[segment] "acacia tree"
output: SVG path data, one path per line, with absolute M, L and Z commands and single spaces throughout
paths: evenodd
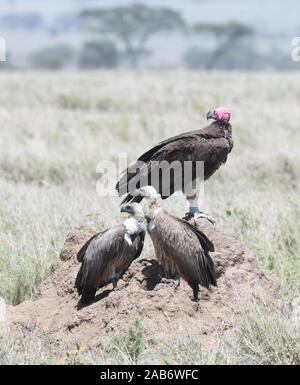
M 155 8 L 142 5 L 132 5 L 128 6 L 85 10 L 81 12 L 81 18 L 83 19 L 85 27 L 96 32 L 108 34 L 117 38 L 123 43 L 125 50 L 125 55 L 129 60 L 132 67 L 137 67 L 140 59 L 147 52 L 146 45 L 150 37 L 157 33 L 165 31 L 170 31 L 182 28 L 185 24 L 180 14 L 176 11 L 172 9 L 163 7 Z
M 215 37 L 217 46 L 215 50 L 208 61 L 206 67 L 208 69 L 212 69 L 217 61 L 220 57 L 234 46 L 238 42 L 247 36 L 252 35 L 254 31 L 251 27 L 235 21 L 231 21 L 222 24 L 208 23 L 199 23 L 194 25 L 194 30 L 198 33 L 205 34 L 209 34 Z

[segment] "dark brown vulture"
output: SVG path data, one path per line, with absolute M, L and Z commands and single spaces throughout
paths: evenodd
M 166 278 L 162 278 L 162 282 L 168 282 L 173 281 L 176 289 L 179 283 L 179 277 L 182 277 L 189 285 L 193 291 L 194 300 L 198 301 L 199 284 L 207 288 L 211 285 L 216 286 L 216 278 L 214 264 L 209 254 L 209 251 L 214 251 L 214 246 L 204 233 L 185 220 L 177 218 L 169 213 L 157 204 L 157 191 L 151 186 L 141 187 L 138 193 L 147 199 L 144 204 L 144 211 L 148 224 L 147 228 L 154 246 L 157 259 L 163 268 Z
M 118 281 L 134 260 L 140 256 L 143 248 L 145 234 L 144 215 L 141 204 L 136 203 L 124 205 L 120 211 L 129 213 L 132 217 L 128 218 L 124 223 L 113 227 L 97 234 L 90 239 L 80 250 L 77 255 L 77 260 L 82 263 L 75 282 L 75 286 L 81 298 L 81 303 L 88 303 L 92 301 L 98 289 L 112 282 L 114 291 L 119 289 L 117 285 Z
M 231 152 L 233 146 L 232 133 L 232 127 L 229 122 L 230 118 L 230 114 L 227 108 L 221 107 L 207 113 L 207 119 L 215 120 L 209 125 L 201 129 L 180 134 L 163 141 L 139 157 L 137 161 L 126 169 L 116 186 L 119 196 L 129 193 L 124 199 L 122 203 L 133 202 L 140 202 L 144 197 L 136 196 L 136 192 L 138 188 L 148 185 L 152 185 L 160 194 L 162 199 L 166 199 L 176 191 L 181 190 L 185 193 L 186 198 L 189 203 L 189 216 L 205 217 L 212 221 L 212 219 L 199 210 L 197 201 L 199 196 L 199 185 L 201 178 L 207 179 L 211 177 L 220 166 L 226 162 L 228 154 Z M 171 172 L 167 182 L 159 170 L 158 176 L 153 175 L 165 160 L 169 165 L 176 161 L 181 165 L 180 170 Z M 197 171 L 197 165 L 200 161 L 204 162 L 204 174 L 199 180 L 199 174 Z M 184 165 L 189 161 L 192 170 L 185 175 Z

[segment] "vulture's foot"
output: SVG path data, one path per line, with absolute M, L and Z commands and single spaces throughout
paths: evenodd
M 180 284 L 180 278 L 178 277 L 174 279 L 162 278 L 161 279 L 160 283 L 173 283 L 174 285 L 174 290 L 176 290 L 176 289 Z
M 129 285 L 129 283 L 127 282 L 122 285 L 120 286 L 117 286 L 117 284 L 114 285 L 113 290 L 114 291 L 118 291 L 123 289 Z
M 205 218 L 209 221 L 214 225 L 215 225 L 216 221 L 211 217 L 198 209 L 199 208 L 190 207 L 190 208 L 189 212 L 185 214 L 185 215 L 182 219 L 189 221 L 194 218 L 194 222 L 196 226 L 197 224 L 197 220 L 200 218 Z
M 188 221 L 192 219 L 193 217 L 195 224 L 196 226 L 197 224 L 197 220 L 200 218 L 205 218 L 209 221 L 214 225 L 215 225 L 216 221 L 211 217 L 203 212 L 199 210 L 195 211 L 191 211 L 187 213 L 183 219 L 187 220 Z
M 181 218 L 187 221 L 191 220 L 194 216 L 194 215 L 188 212 L 187 212 L 183 218 Z
M 200 211 L 194 214 L 194 218 L 195 224 L 197 224 L 197 220 L 200 218 L 205 218 L 209 221 L 210 221 L 214 226 L 216 222 L 213 218 L 206 214 Z

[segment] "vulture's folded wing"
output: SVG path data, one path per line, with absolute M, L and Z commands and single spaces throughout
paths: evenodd
M 77 254 L 77 260 L 78 262 L 82 262 L 83 259 L 87 249 L 89 245 L 96 237 L 98 238 L 102 237 L 102 236 L 107 230 L 104 231 L 96 234 L 85 243 L 82 247 Z
M 214 252 L 214 246 L 204 233 L 195 226 L 184 220 L 174 217 L 173 218 L 178 224 L 175 229 L 179 235 L 179 230 L 181 227 L 188 237 L 177 237 L 181 240 L 178 244 L 182 244 L 185 239 L 185 252 L 179 254 L 175 253 L 174 257 L 179 268 L 187 281 L 197 281 L 202 285 L 208 288 L 210 284 L 216 286 L 216 277 L 214 263 L 208 252 L 210 251 Z
M 107 266 L 120 254 L 124 245 L 125 225 L 117 225 L 92 237 L 83 247 L 80 256 L 82 263 L 82 265 L 78 273 L 75 284 L 76 288 L 81 291 L 83 287 L 94 287 L 96 282 L 99 280 L 99 276 L 106 271 Z M 104 282 L 109 281 L 110 277 L 103 276 L 102 278 Z
M 190 161 L 195 162 L 200 161 L 204 161 L 204 173 L 205 179 L 212 175 L 221 164 L 225 161 L 230 150 L 229 144 L 225 137 L 215 136 L 209 132 L 207 128 L 201 130 L 185 133 L 168 139 L 155 146 L 142 155 L 135 163 L 130 166 L 124 172 L 116 186 L 119 196 L 129 192 L 122 202 L 122 204 L 132 201 L 135 202 L 140 202 L 143 198 L 139 196 L 135 197 L 129 193 L 133 190 L 146 185 L 152 185 L 161 194 L 163 198 L 166 198 L 182 187 L 182 184 L 176 183 L 176 179 L 181 178 L 182 181 L 186 181 L 182 174 L 178 175 L 175 172 L 170 174 L 170 185 L 168 189 L 169 193 L 164 195 L 162 179 L 161 175 L 158 180 L 152 177 L 158 166 L 158 162 L 166 161 L 171 165 L 174 161 L 179 162 L 183 165 L 185 161 Z M 144 162 L 143 166 L 140 162 Z
M 200 243 L 203 248 L 204 249 L 208 251 L 213 252 L 215 251 L 214 246 L 214 245 L 206 235 L 200 230 L 198 228 L 187 221 L 183 219 L 175 218 L 178 219 L 180 221 L 195 234 L 198 238 Z

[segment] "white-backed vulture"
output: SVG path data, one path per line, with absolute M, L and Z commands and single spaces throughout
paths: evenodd
M 213 261 L 209 255 L 209 251 L 214 251 L 214 246 L 204 233 L 188 222 L 178 218 L 170 214 L 163 208 L 158 205 L 157 200 L 157 191 L 151 186 L 147 186 L 140 189 L 138 193 L 146 199 L 143 205 L 144 211 L 148 224 L 147 230 L 152 240 L 158 262 L 162 265 L 166 276 L 162 282 L 175 281 L 175 289 L 179 283 L 179 277 L 182 277 L 189 285 L 193 291 L 194 300 L 198 300 L 199 284 L 207 288 L 211 285 L 216 286 L 216 279 L 214 265 Z
M 185 133 L 172 137 L 161 142 L 139 157 L 138 160 L 124 171 L 122 176 L 116 186 L 119 195 L 128 194 L 121 203 L 134 202 L 139 202 L 144 198 L 133 194 L 137 189 L 144 186 L 151 185 L 157 190 L 163 199 L 166 199 L 176 191 L 181 190 L 183 191 L 189 203 L 189 211 L 186 216 L 205 217 L 213 222 L 212 218 L 200 211 L 198 207 L 199 188 L 201 179 L 206 180 L 212 176 L 219 167 L 227 161 L 227 157 L 233 148 L 232 131 L 232 127 L 229 122 L 230 118 L 230 114 L 227 108 L 221 107 L 207 113 L 207 119 L 214 119 L 213 123 L 201 129 Z M 164 162 L 168 162 L 169 166 L 176 163 L 180 165 L 180 168 L 171 172 L 167 179 L 158 169 Z M 204 162 L 204 175 L 199 175 L 199 170 L 198 166 L 200 161 Z M 189 169 L 184 169 L 188 161 L 191 165 Z
M 132 216 L 123 223 L 101 232 L 92 237 L 80 250 L 77 255 L 77 260 L 82 263 L 76 278 L 75 285 L 83 303 L 88 303 L 92 301 L 98 289 L 112 282 L 114 291 L 118 289 L 117 285 L 118 281 L 134 260 L 140 256 L 143 248 L 145 234 L 144 215 L 141 204 L 135 203 L 125 205 L 121 208 L 121 212 L 127 212 Z

